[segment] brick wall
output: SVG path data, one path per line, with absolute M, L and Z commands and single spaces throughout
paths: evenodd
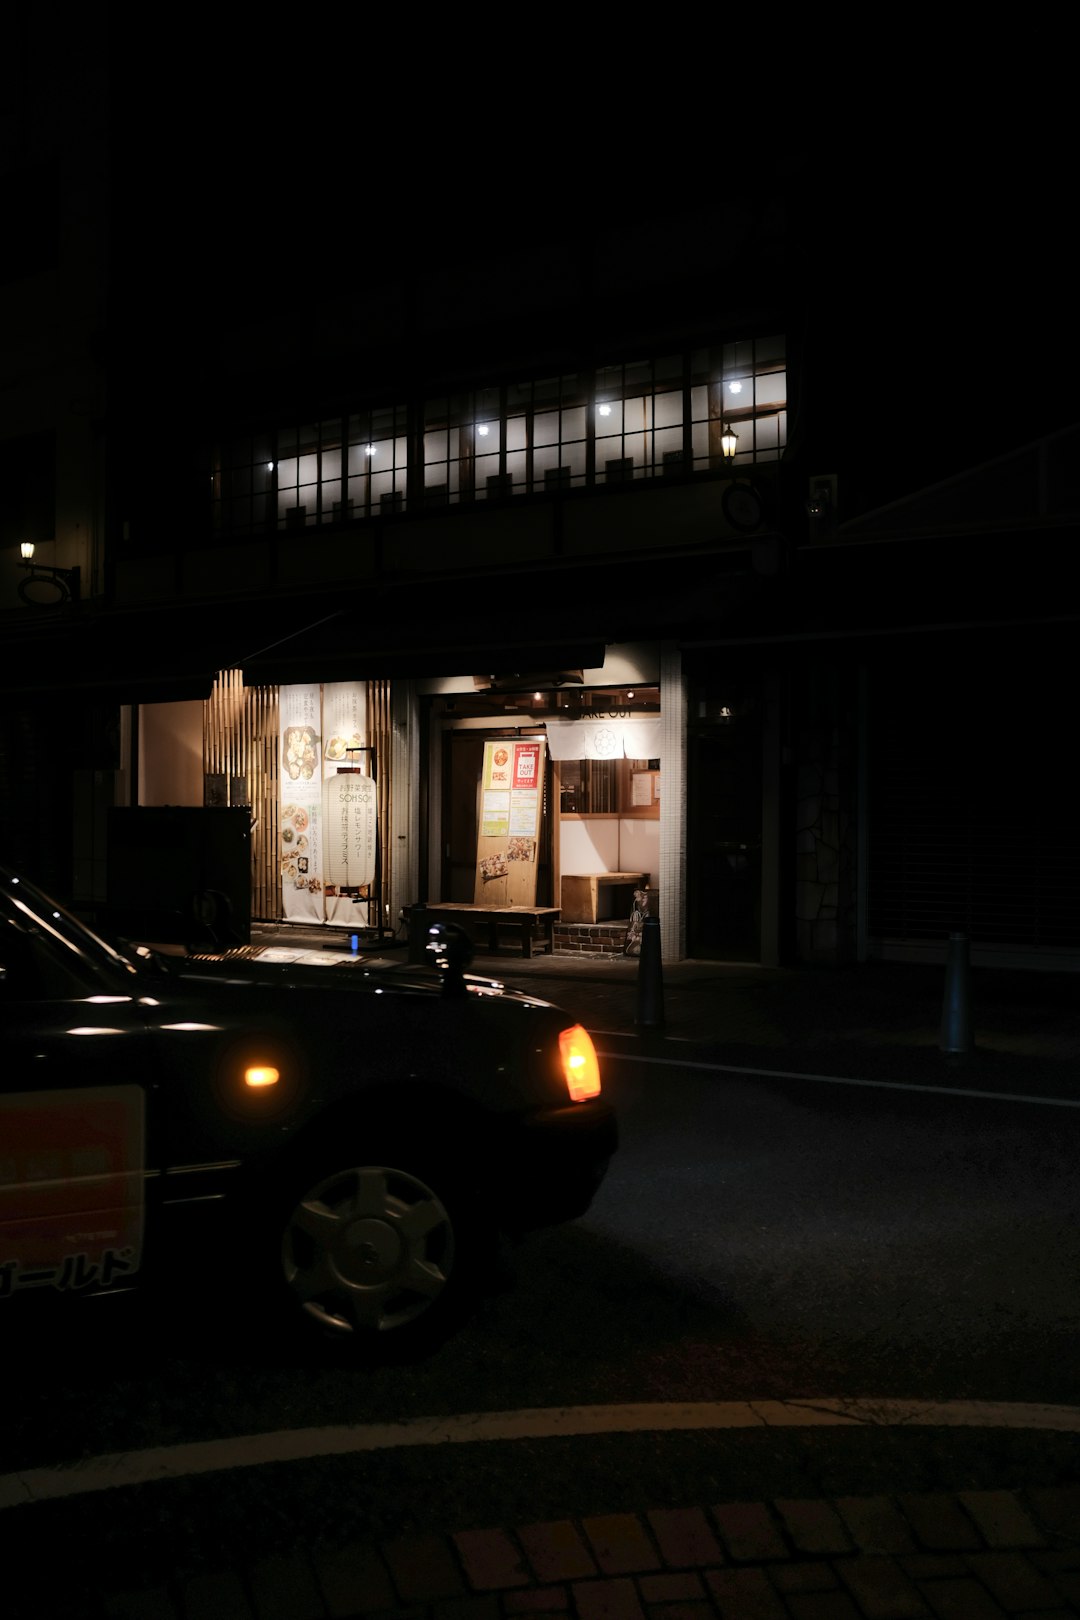
M 554 954 L 578 956 L 583 955 L 622 955 L 626 934 L 626 922 L 616 923 L 576 924 L 556 923 L 554 930 Z

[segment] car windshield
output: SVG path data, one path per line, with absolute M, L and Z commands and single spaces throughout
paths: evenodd
M 17 924 L 30 928 L 73 955 L 96 974 L 138 974 L 139 968 L 116 947 L 108 943 L 26 879 L 0 868 L 0 905 Z

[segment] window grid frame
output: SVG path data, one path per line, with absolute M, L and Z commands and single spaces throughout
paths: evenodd
M 718 441 L 725 424 L 749 433 L 750 443 L 736 453 L 735 469 L 780 462 L 787 445 L 787 340 L 777 334 L 764 338 L 750 337 L 526 379 L 346 411 L 271 430 L 259 425 L 215 446 L 210 457 L 212 532 L 215 538 L 263 532 L 304 533 L 310 528 L 349 526 L 388 516 L 380 500 L 388 492 L 393 513 L 529 498 L 559 498 L 576 490 L 596 491 L 676 477 L 691 480 L 727 467 Z M 605 399 L 646 402 L 643 425 L 628 432 L 624 415 L 614 433 L 598 433 L 599 411 Z M 352 453 L 360 443 L 391 445 L 391 466 L 352 471 Z M 657 399 L 676 393 L 681 399 L 681 423 L 657 424 Z M 783 377 L 779 401 L 758 402 L 759 378 Z M 733 379 L 751 382 L 750 400 L 732 406 L 723 389 Z M 558 420 L 558 438 L 537 445 L 537 419 L 554 413 Z M 497 424 L 498 446 L 494 452 L 477 449 L 481 422 Z M 446 455 L 427 460 L 426 439 L 431 432 L 446 432 Z M 306 511 L 291 522 L 281 497 L 291 489 Z M 584 411 L 584 433 L 568 437 L 565 418 L 576 410 Z M 680 427 L 680 450 L 657 450 L 657 436 L 673 434 Z M 759 427 L 767 419 L 777 422 L 773 442 L 761 444 Z M 390 476 L 391 487 L 376 500 L 372 485 L 376 475 Z M 303 457 L 315 456 L 315 477 L 301 482 Z M 479 478 L 477 463 L 495 456 L 498 471 Z M 537 451 L 548 452 L 555 446 L 555 465 L 537 468 Z M 512 447 L 511 423 L 522 423 L 524 448 Z M 295 483 L 282 483 L 280 463 L 295 463 Z M 627 457 L 627 440 L 641 438 L 641 454 Z M 324 489 L 336 482 L 339 501 L 327 502 Z M 444 468 L 445 480 L 428 483 L 430 469 Z M 363 479 L 363 499 L 357 507 L 352 484 Z M 611 476 L 610 461 L 623 462 L 623 476 Z M 328 470 L 324 458 L 337 454 L 338 471 Z M 314 492 L 314 507 L 298 498 L 306 491 Z M 520 478 L 510 458 L 524 456 Z M 386 433 L 374 425 L 385 417 L 391 423 Z M 260 524 L 256 514 L 261 501 L 267 514 Z M 397 459 L 400 444 L 405 446 L 405 465 Z M 267 447 L 274 446 L 272 464 L 265 459 Z M 240 445 L 248 446 L 246 458 L 235 453 Z

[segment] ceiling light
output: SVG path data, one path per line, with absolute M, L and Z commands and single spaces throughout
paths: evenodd
M 610 416 L 611 412 L 611 405 L 606 403 L 599 406 L 599 414 L 602 416 Z
M 729 383 L 729 392 L 733 394 L 739 394 L 742 390 L 742 382 L 738 380 L 734 380 Z

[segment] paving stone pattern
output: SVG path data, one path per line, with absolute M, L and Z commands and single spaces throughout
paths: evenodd
M 815 1500 L 786 1499 L 614 1514 L 444 1534 L 404 1535 L 383 1543 L 364 1539 L 331 1554 L 317 1549 L 276 1556 L 254 1565 L 205 1573 L 179 1587 L 165 1578 L 153 1589 L 105 1593 L 96 1612 L 104 1620 L 373 1620 L 1004 1620 L 1056 1620 L 1080 1616 L 1080 1486 L 1022 1492 L 1000 1490 Z

